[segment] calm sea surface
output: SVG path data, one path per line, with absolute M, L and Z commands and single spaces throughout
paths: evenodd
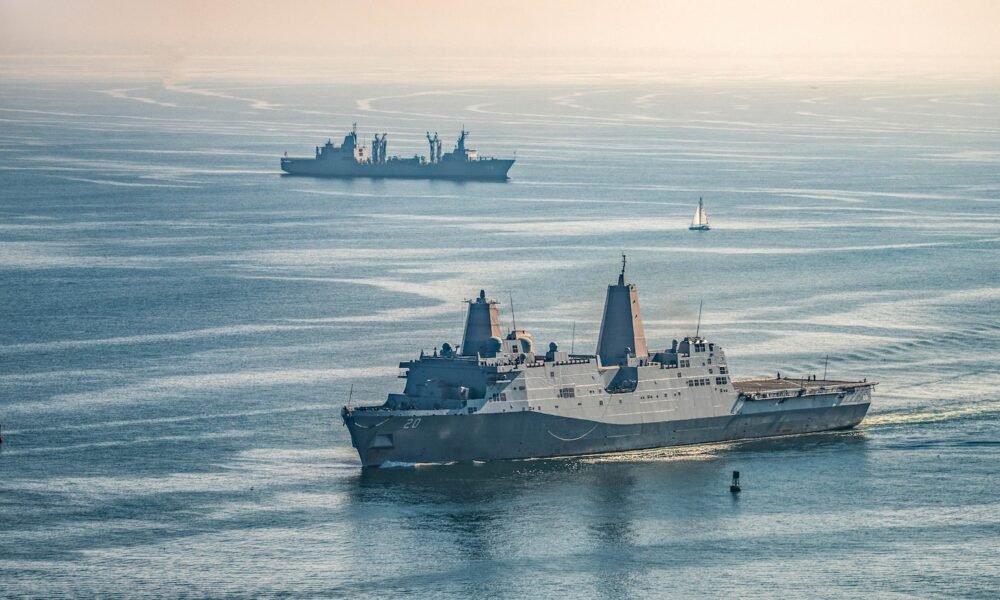
M 153 81 L 7 82 L 0 87 L 0 323 L 0 596 L 57 596 L 602 597 L 615 598 L 712 595 L 805 597 L 912 596 L 996 597 L 1000 586 L 1000 87 L 980 84 L 740 83 L 470 88 L 243 84 L 197 80 L 165 86 Z M 462 301 L 480 291 L 516 302 L 518 325 L 579 352 L 594 348 L 605 288 L 616 276 L 622 251 L 638 286 L 651 349 L 692 332 L 703 299 L 702 332 L 726 348 L 736 377 L 822 373 L 827 354 L 829 377 L 879 380 L 869 418 L 853 432 L 596 457 L 362 471 L 338 414 L 353 384 L 356 403 L 377 403 L 399 386 L 397 362 L 461 337 Z M 343 180 L 281 177 L 277 159 L 343 136 L 355 120 L 363 139 L 388 131 L 390 155 L 426 154 L 425 130 L 452 140 L 464 123 L 482 154 L 517 157 L 509 183 Z M 715 230 L 703 235 L 686 230 L 699 196 L 704 198 Z M 727 479 L 734 468 L 744 473 L 744 492 L 732 498 Z

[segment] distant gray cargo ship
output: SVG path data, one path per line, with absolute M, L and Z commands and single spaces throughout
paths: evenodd
M 442 143 L 436 132 L 432 137 L 428 131 L 427 137 L 430 148 L 429 157 L 416 156 L 408 158 L 387 155 L 387 134 L 375 135 L 368 153 L 364 145 L 358 143 L 356 126 L 345 137 L 342 145 L 338 147 L 329 140 L 324 146 L 316 148 L 315 158 L 297 157 L 285 157 L 281 159 L 281 169 L 289 174 L 330 177 L 417 178 L 465 180 L 506 180 L 514 159 L 499 159 L 479 156 L 476 150 L 465 147 L 469 132 L 463 128 L 454 150 L 449 153 L 442 153 Z
M 552 342 L 545 353 L 537 352 L 530 332 L 516 329 L 501 338 L 498 304 L 481 291 L 477 299 L 469 301 L 463 342 L 457 349 L 445 344 L 432 355 L 401 363 L 406 384 L 402 394 L 391 394 L 382 406 L 344 407 L 341 414 L 365 468 L 394 463 L 439 463 L 579 455 L 807 433 L 850 428 L 860 423 L 868 411 L 875 382 L 778 378 L 732 381 L 722 347 L 695 334 L 662 351 L 648 351 L 635 285 L 625 283 L 624 261 L 617 283 L 608 287 L 596 355 L 568 354 Z

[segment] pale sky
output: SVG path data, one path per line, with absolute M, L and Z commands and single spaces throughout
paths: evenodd
M 515 60 L 560 56 L 629 62 L 741 58 L 782 58 L 874 60 L 910 65 L 946 64 L 991 69 L 1000 64 L 1000 0 L 602 0 L 511 0 L 307 1 L 283 0 L 0 0 L 0 54 L 111 54 L 265 56 L 379 57 L 389 64 L 419 56 L 508 58 Z

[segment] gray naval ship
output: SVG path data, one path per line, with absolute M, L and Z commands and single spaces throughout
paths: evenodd
M 583 455 L 847 429 L 860 423 L 868 411 L 875 382 L 783 378 L 732 380 L 722 346 L 695 334 L 660 351 L 649 351 L 644 333 L 636 286 L 625 281 L 624 261 L 617 283 L 608 287 L 596 354 L 569 354 L 551 342 L 545 352 L 537 352 L 530 332 L 516 328 L 502 337 L 499 321 L 499 305 L 482 291 L 468 306 L 463 342 L 456 349 L 445 343 L 439 351 L 400 364 L 406 383 L 403 392 L 390 394 L 383 405 L 344 407 L 341 414 L 365 468 L 394 463 L 439 463 Z
M 304 157 L 282 157 L 280 168 L 288 174 L 330 177 L 417 178 L 466 180 L 506 180 L 514 160 L 479 156 L 476 150 L 465 147 L 469 132 L 463 128 L 453 151 L 442 153 L 442 142 L 436 132 L 432 137 L 428 131 L 427 136 L 430 151 L 428 157 L 416 156 L 405 158 L 387 155 L 387 134 L 375 135 L 369 150 L 363 144 L 359 144 L 356 126 L 346 135 L 341 146 L 336 146 L 329 139 L 324 146 L 316 147 L 314 158 Z

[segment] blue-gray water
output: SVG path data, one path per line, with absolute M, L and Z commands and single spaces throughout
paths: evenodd
M 0 89 L 0 405 L 0 595 L 457 597 L 924 596 L 994 597 L 1000 587 L 1000 504 L 998 500 L 1000 300 L 1000 88 L 986 84 L 768 83 L 463 88 L 211 83 L 7 81 Z M 701 331 L 726 347 L 735 376 L 820 373 L 829 354 L 829 376 L 880 380 L 869 418 L 853 432 L 589 458 L 408 468 L 362 473 L 337 414 L 353 383 L 357 403 L 377 402 L 399 387 L 397 362 L 461 336 L 462 299 L 486 291 L 516 301 L 518 325 L 532 329 L 538 341 L 593 349 L 605 287 L 617 273 L 622 250 L 639 289 L 651 348 L 693 331 L 699 301 L 706 301 Z M 389 154 L 425 154 L 425 129 L 451 139 L 464 123 L 483 155 L 518 155 L 511 182 L 343 181 L 280 177 L 277 159 L 342 135 L 355 120 L 364 136 L 389 131 Z M 715 230 L 701 235 L 686 230 L 699 195 L 705 198 Z M 727 479 L 734 468 L 744 474 L 744 493 L 731 498 Z

